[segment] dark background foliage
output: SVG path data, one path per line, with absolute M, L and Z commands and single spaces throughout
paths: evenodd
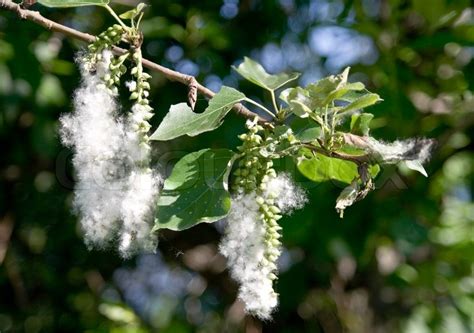
M 224 260 L 216 251 L 223 226 L 202 224 L 184 232 L 161 232 L 158 253 L 123 261 L 112 251 L 88 251 L 82 241 L 77 221 L 71 210 L 73 175 L 70 164 L 71 152 L 62 147 L 57 136 L 58 116 L 71 111 L 71 97 L 79 76 L 72 58 L 85 44 L 21 20 L 13 13 L 0 12 L 0 140 L 1 144 L 0 239 L 0 332 L 261 332 L 471 332 L 473 328 L 474 294 L 473 260 L 474 206 L 472 199 L 474 184 L 473 122 L 474 34 L 473 9 L 467 0 L 334 0 L 277 0 L 171 1 L 153 0 L 143 21 L 145 57 L 193 76 L 216 91 L 223 84 L 240 88 L 249 96 L 268 104 L 270 100 L 262 91 L 238 78 L 229 67 L 247 55 L 261 62 L 271 72 L 294 70 L 302 72 L 302 85 L 351 66 L 351 80 L 361 80 L 385 101 L 368 110 L 376 115 L 372 130 L 375 137 L 390 140 L 412 136 L 436 137 L 439 145 L 427 167 L 429 179 L 403 168 L 384 168 L 377 181 L 378 190 L 347 211 L 342 221 L 333 208 L 340 186 L 330 183 L 312 184 L 297 175 L 297 180 L 308 190 L 312 204 L 282 220 L 285 250 L 280 263 L 280 278 L 277 287 L 281 302 L 273 321 L 262 323 L 244 316 L 241 303 L 235 302 L 237 286 L 228 276 Z M 231 113 L 219 130 L 192 138 L 182 138 L 154 145 L 156 166 L 168 171 L 179 156 L 204 147 L 235 148 L 244 120 Z M 105 10 L 93 7 L 55 10 L 35 5 L 46 17 L 95 35 L 113 22 Z M 186 88 L 153 72 L 152 99 L 156 110 L 155 127 L 171 105 L 186 100 Z M 130 8 L 136 0 L 120 0 L 112 5 L 119 12 Z M 293 165 L 285 162 L 279 166 L 292 173 Z M 207 103 L 200 97 L 197 108 L 203 109 Z

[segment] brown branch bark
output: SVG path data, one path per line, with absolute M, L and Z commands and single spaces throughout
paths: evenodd
M 24 9 L 19 5 L 10 0 L 0 0 L 0 8 L 17 13 L 20 18 L 31 21 L 49 30 L 62 33 L 66 35 L 85 42 L 90 43 L 95 41 L 96 37 L 90 34 L 84 33 L 53 21 L 46 18 L 36 11 Z M 214 92 L 199 83 L 191 76 L 175 71 L 146 59 L 142 59 L 143 66 L 151 70 L 162 74 L 168 79 L 172 81 L 176 81 L 188 86 L 191 82 L 199 93 L 208 98 L 212 98 L 215 94 Z M 241 104 L 236 104 L 233 109 L 237 114 L 250 119 L 258 118 L 260 123 L 266 123 L 267 121 L 245 107 Z M 113 52 L 119 55 L 123 54 L 128 51 L 119 47 L 114 47 Z
M 49 30 L 62 33 L 68 36 L 88 43 L 92 43 L 96 40 L 95 36 L 71 28 L 48 19 L 43 16 L 38 12 L 22 8 L 20 5 L 10 0 L 0 0 L 0 8 L 17 13 L 20 18 L 31 21 Z M 153 71 L 160 73 L 170 80 L 179 82 L 187 86 L 191 89 L 197 89 L 197 92 L 208 98 L 212 98 L 215 94 L 214 92 L 202 85 L 192 76 L 175 71 L 146 59 L 142 59 L 143 66 Z M 365 156 L 356 157 L 339 153 L 326 151 L 313 146 L 320 153 L 332 157 L 351 161 L 357 164 L 365 163 L 369 157 Z M 238 114 L 249 119 L 253 119 L 258 118 L 260 123 L 270 125 L 269 121 L 266 120 L 239 103 L 232 108 Z M 347 144 L 363 149 L 368 148 L 364 138 L 351 134 L 346 133 L 343 138 Z M 113 47 L 113 51 L 118 55 L 124 54 L 128 50 L 118 47 Z

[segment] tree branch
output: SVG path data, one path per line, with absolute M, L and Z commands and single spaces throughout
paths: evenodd
M 20 18 L 31 21 L 49 30 L 62 33 L 66 35 L 85 42 L 90 43 L 94 42 L 96 38 L 95 36 L 81 32 L 48 19 L 41 15 L 39 12 L 26 9 L 24 9 L 19 5 L 10 0 L 0 0 L 0 7 L 18 14 Z M 215 94 L 214 92 L 197 82 L 194 77 L 175 71 L 146 59 L 142 59 L 143 66 L 153 71 L 160 73 L 170 80 L 179 82 L 188 86 L 192 85 L 192 88 L 196 88 L 198 92 L 208 98 L 212 98 Z M 237 114 L 250 119 L 258 118 L 260 123 L 266 123 L 267 121 L 241 104 L 234 105 L 233 109 Z M 113 47 L 113 52 L 118 55 L 122 55 L 128 51 L 119 47 Z
M 364 155 L 349 155 L 344 153 L 336 152 L 331 151 L 311 144 L 306 144 L 303 146 L 313 151 L 326 156 L 328 157 L 335 158 L 352 162 L 359 166 L 362 165 L 369 163 L 372 161 L 371 156 L 366 154 Z
M 46 18 L 36 11 L 25 9 L 19 5 L 10 0 L 0 0 L 0 8 L 13 12 L 18 14 L 20 18 L 31 21 L 49 30 L 62 33 L 68 36 L 89 43 L 96 41 L 96 36 L 91 35 L 66 26 Z M 214 92 L 202 85 L 192 76 L 175 71 L 144 58 L 142 61 L 143 66 L 153 71 L 160 73 L 170 80 L 179 82 L 189 87 L 190 90 L 197 89 L 198 92 L 208 98 L 212 98 L 215 94 Z M 256 116 L 260 123 L 270 125 L 269 121 L 259 116 L 238 102 L 233 108 L 236 113 L 244 117 L 253 120 Z M 346 133 L 343 140 L 348 144 L 359 148 L 366 149 L 367 145 L 364 138 L 351 134 Z M 338 153 L 330 152 L 331 157 L 352 161 L 359 164 L 365 162 L 368 157 L 355 157 Z M 127 52 L 125 49 L 113 46 L 113 52 L 119 56 Z M 328 155 L 328 151 L 319 151 L 319 153 Z M 194 95 L 191 90 L 189 95 Z

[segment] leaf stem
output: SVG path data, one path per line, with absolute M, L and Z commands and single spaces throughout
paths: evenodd
M 129 28 L 119 17 L 111 7 L 107 4 L 103 6 L 109 11 L 109 12 L 115 19 L 125 30 L 129 30 Z
M 268 114 L 273 118 L 275 118 L 275 115 L 269 110 L 264 106 L 253 100 L 248 98 L 247 98 L 244 100 L 260 108 Z
M 276 99 L 274 90 L 270 90 L 270 92 L 272 100 L 273 106 L 275 110 L 275 112 L 278 116 L 279 112 L 279 109 L 276 102 Z

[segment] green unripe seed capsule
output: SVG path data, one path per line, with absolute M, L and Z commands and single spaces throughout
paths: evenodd
M 274 262 L 278 259 L 278 256 L 271 254 L 269 255 L 268 256 L 268 260 Z
M 277 214 L 281 213 L 281 210 L 277 207 L 273 205 L 271 206 L 270 207 L 270 211 L 275 214 Z

